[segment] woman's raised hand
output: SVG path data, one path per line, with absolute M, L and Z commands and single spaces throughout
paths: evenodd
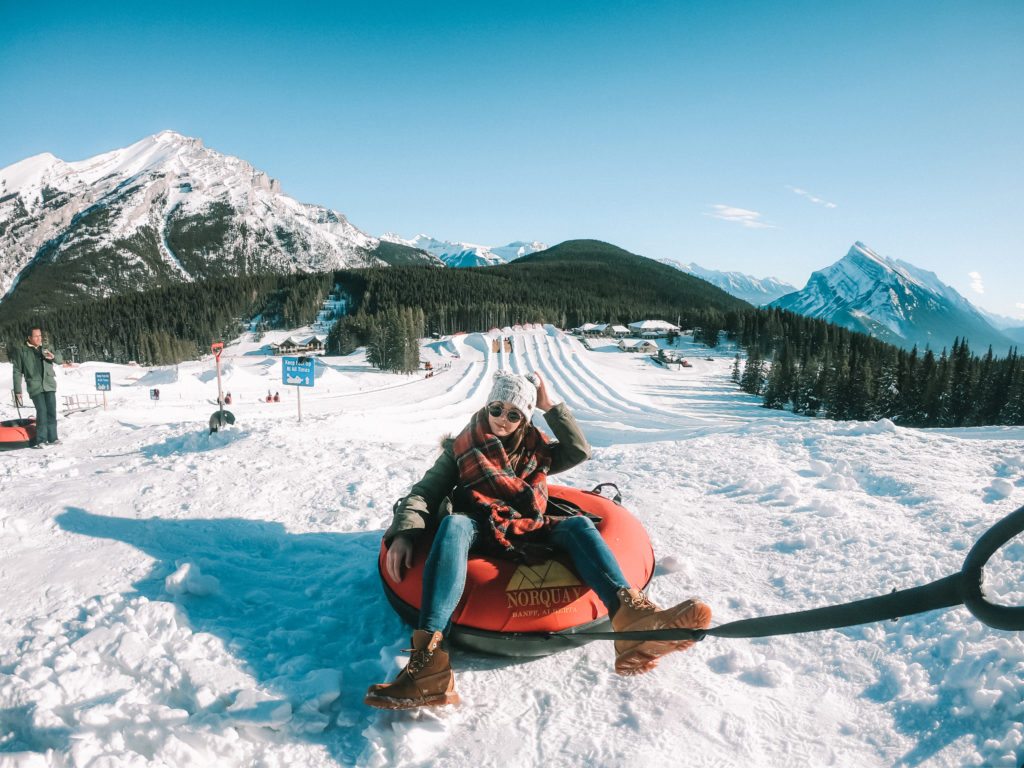
M 539 371 L 534 371 L 533 374 L 536 378 L 537 382 L 537 407 L 540 411 L 545 412 L 552 408 L 554 404 L 552 401 L 545 382 Z

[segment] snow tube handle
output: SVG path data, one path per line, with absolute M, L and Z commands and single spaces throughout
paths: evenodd
M 985 598 L 982 588 L 984 578 L 982 570 L 993 554 L 1015 536 L 1024 531 L 1024 505 L 1014 512 L 1008 515 L 994 525 L 980 537 L 968 553 L 961 571 L 962 580 L 961 585 L 963 602 L 969 611 L 978 619 L 987 625 L 996 629 L 1018 631 L 1024 629 L 1024 606 L 1012 607 L 993 604 Z
M 610 487 L 614 489 L 614 495 L 610 498 L 615 504 L 622 505 L 622 498 L 621 491 L 615 483 L 611 482 L 605 482 L 599 484 L 592 489 L 589 493 L 607 498 L 602 492 L 602 489 L 606 487 Z
M 576 639 L 698 640 L 708 636 L 731 638 L 756 638 L 840 628 L 907 616 L 962 604 L 981 622 L 995 629 L 1014 631 L 1024 630 L 1024 606 L 1014 607 L 996 605 L 988 601 L 982 592 L 983 568 L 995 552 L 1024 530 L 1024 506 L 995 523 L 979 538 L 969 552 L 960 571 L 929 584 L 858 601 L 792 613 L 743 619 L 703 630 L 680 628 L 626 632 L 579 632 Z

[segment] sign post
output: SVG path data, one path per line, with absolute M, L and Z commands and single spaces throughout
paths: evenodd
M 215 355 L 218 389 L 218 402 L 222 410 L 223 401 L 220 362 L 221 354 L 224 347 L 224 342 L 216 342 L 211 345 L 211 352 Z
M 286 385 L 295 385 L 297 394 L 298 414 L 298 422 L 301 423 L 301 387 L 314 387 L 315 375 L 315 365 L 312 357 L 282 357 L 282 382 Z
M 235 418 L 232 412 L 224 410 L 224 400 L 222 388 L 221 369 L 221 355 L 225 345 L 223 342 L 213 342 L 210 348 L 215 357 L 218 388 L 218 399 L 217 397 L 218 410 L 211 416 L 210 423 L 210 435 L 218 431 L 223 426 L 235 423 Z
M 108 372 L 95 372 L 95 387 L 97 391 L 103 392 L 103 404 L 104 410 L 107 410 L 108 405 L 106 392 L 111 390 L 111 374 Z

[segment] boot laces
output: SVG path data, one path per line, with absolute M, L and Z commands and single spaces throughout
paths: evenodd
M 643 611 L 654 611 L 658 610 L 657 606 L 651 602 L 644 592 L 638 590 L 635 596 L 627 591 L 623 599 L 631 609 Z
M 421 649 L 417 650 L 413 649 L 407 669 L 410 674 L 416 674 L 429 664 L 433 655 L 432 651 L 425 649 Z

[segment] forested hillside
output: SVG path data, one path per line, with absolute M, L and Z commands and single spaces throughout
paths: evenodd
M 259 316 L 266 327 L 294 327 L 312 322 L 333 285 L 332 274 L 263 275 L 180 284 L 138 293 L 132 292 L 106 299 L 69 305 L 43 314 L 28 314 L 0 323 L 0 341 L 8 346 L 24 342 L 30 325 L 41 325 L 51 348 L 68 352 L 72 345 L 77 348 L 77 358 L 125 363 L 132 360 L 151 365 L 168 364 L 195 358 L 208 351 L 211 341 L 233 338 L 255 317 Z
M 367 343 L 375 330 L 375 317 L 388 308 L 415 307 L 422 310 L 425 332 L 434 333 L 483 330 L 522 323 L 547 322 L 566 329 L 591 321 L 626 323 L 647 318 L 659 318 L 716 331 L 738 326 L 740 314 L 752 307 L 702 280 L 689 276 L 671 267 L 599 241 L 577 239 L 496 267 L 444 270 L 423 267 L 362 269 L 337 273 L 337 279 L 357 300 L 358 312 L 336 326 L 329 340 L 329 349 L 342 353 Z
M 836 419 L 875 419 L 886 417 L 902 425 L 926 427 L 954 427 L 999 424 L 1024 425 L 1024 364 L 1015 348 L 1005 358 L 994 357 L 991 346 L 982 358 L 972 354 L 967 339 L 956 339 L 951 350 L 906 350 L 826 322 L 775 309 L 743 313 L 740 327 L 729 332 L 748 353 L 745 365 L 737 358 L 733 376 L 745 391 L 763 396 L 765 406 Z

